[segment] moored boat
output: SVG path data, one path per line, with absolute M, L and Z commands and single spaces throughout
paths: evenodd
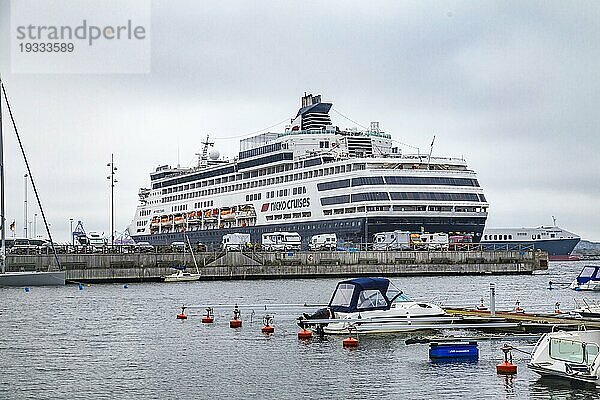
M 590 331 L 556 332 L 544 334 L 534 347 L 528 367 L 542 376 L 548 376 L 568 379 L 572 381 L 594 385 L 600 388 L 600 360 L 598 356 L 600 343 L 600 330 L 592 330 Z

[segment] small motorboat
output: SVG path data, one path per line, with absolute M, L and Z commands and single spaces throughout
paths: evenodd
M 600 266 L 584 266 L 584 267 L 575 280 L 571 283 L 570 288 L 574 290 L 600 291 Z
M 201 274 L 197 273 L 190 273 L 183 270 L 178 270 L 178 271 L 172 274 L 165 276 L 163 279 L 164 282 L 182 282 L 195 281 L 200 280 L 201 276 Z
M 588 383 L 600 388 L 600 359 L 599 355 L 600 339 L 600 330 L 592 330 L 588 331 L 556 332 L 544 334 L 537 343 L 532 352 L 531 360 L 528 365 L 529 368 L 543 376 L 548 376 L 564 378 L 574 381 Z
M 584 299 L 581 299 L 583 303 L 583 307 L 576 300 L 576 308 L 569 313 L 572 315 L 578 316 L 582 318 L 593 319 L 600 318 L 600 304 L 593 302 L 589 302 Z
M 341 334 L 348 333 L 349 329 L 361 333 L 375 333 L 412 331 L 426 328 L 435 323 L 451 322 L 453 317 L 448 316 L 442 308 L 434 304 L 413 301 L 404 294 L 386 278 L 356 278 L 339 282 L 327 307 L 319 310 L 312 315 L 305 314 L 299 318 L 299 325 L 322 325 L 326 334 Z

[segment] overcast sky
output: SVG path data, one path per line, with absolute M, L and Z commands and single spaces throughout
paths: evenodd
M 109 189 L 106 164 L 114 151 L 118 173 L 116 192 L 116 230 L 124 230 L 134 215 L 139 187 L 149 187 L 149 174 L 157 165 L 170 163 L 191 166 L 207 132 L 223 155 L 236 155 L 240 136 L 271 126 L 296 114 L 303 91 L 319 93 L 344 115 L 365 126 L 374 120 L 397 141 L 427 150 L 435 133 L 435 156 L 464 156 L 478 176 L 490 205 L 487 226 L 501 227 L 550 225 L 554 214 L 558 225 L 591 240 L 600 241 L 600 133 L 600 40 L 600 3 L 552 1 L 479 2 L 447 1 L 309 1 L 295 2 L 152 1 L 151 50 L 151 74 L 11 74 L 8 42 L 10 2 L 0 0 L 0 68 L 56 240 L 68 241 L 69 219 L 82 220 L 86 229 L 109 232 Z M 17 234 L 22 234 L 24 165 L 17 150 L 13 132 L 5 125 L 5 157 L 7 184 L 7 221 L 17 220 Z M 333 113 L 334 122 L 342 128 L 357 125 Z M 30 189 L 30 221 L 36 211 Z

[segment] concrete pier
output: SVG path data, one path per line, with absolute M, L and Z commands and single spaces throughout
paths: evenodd
M 534 271 L 548 269 L 547 253 L 527 251 L 358 251 L 354 252 L 208 252 L 194 254 L 203 280 L 311 278 L 319 277 L 394 276 L 508 274 L 530 274 Z M 123 254 L 59 254 L 61 266 L 66 272 L 66 280 L 77 282 L 112 282 L 159 281 L 164 276 L 175 272 L 172 267 L 186 265 L 189 271 L 195 272 L 194 262 L 190 253 L 127 253 Z M 13 271 L 47 270 L 56 268 L 52 255 L 11 255 L 7 257 L 8 270 Z

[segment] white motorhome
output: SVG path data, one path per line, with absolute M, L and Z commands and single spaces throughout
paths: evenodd
M 250 234 L 235 233 L 231 234 L 227 234 L 223 236 L 221 246 L 222 250 L 229 251 L 233 250 L 240 251 L 248 247 L 248 245 L 250 242 Z
M 282 251 L 295 250 L 299 251 L 301 248 L 301 237 L 298 233 L 294 232 L 275 232 L 271 233 L 266 233 L 262 234 L 262 242 L 261 244 L 263 249 L 269 251 Z
M 396 230 L 392 232 L 385 232 L 375 233 L 373 241 L 373 250 L 406 250 L 410 249 L 411 241 L 411 233 L 407 231 Z
M 448 234 L 444 233 L 424 233 L 420 235 L 421 247 L 430 250 L 448 250 L 449 244 L 449 238 Z
M 334 232 L 329 234 L 321 234 L 312 236 L 309 242 L 309 250 L 316 251 L 322 250 L 326 250 L 335 251 L 337 247 L 337 236 Z

